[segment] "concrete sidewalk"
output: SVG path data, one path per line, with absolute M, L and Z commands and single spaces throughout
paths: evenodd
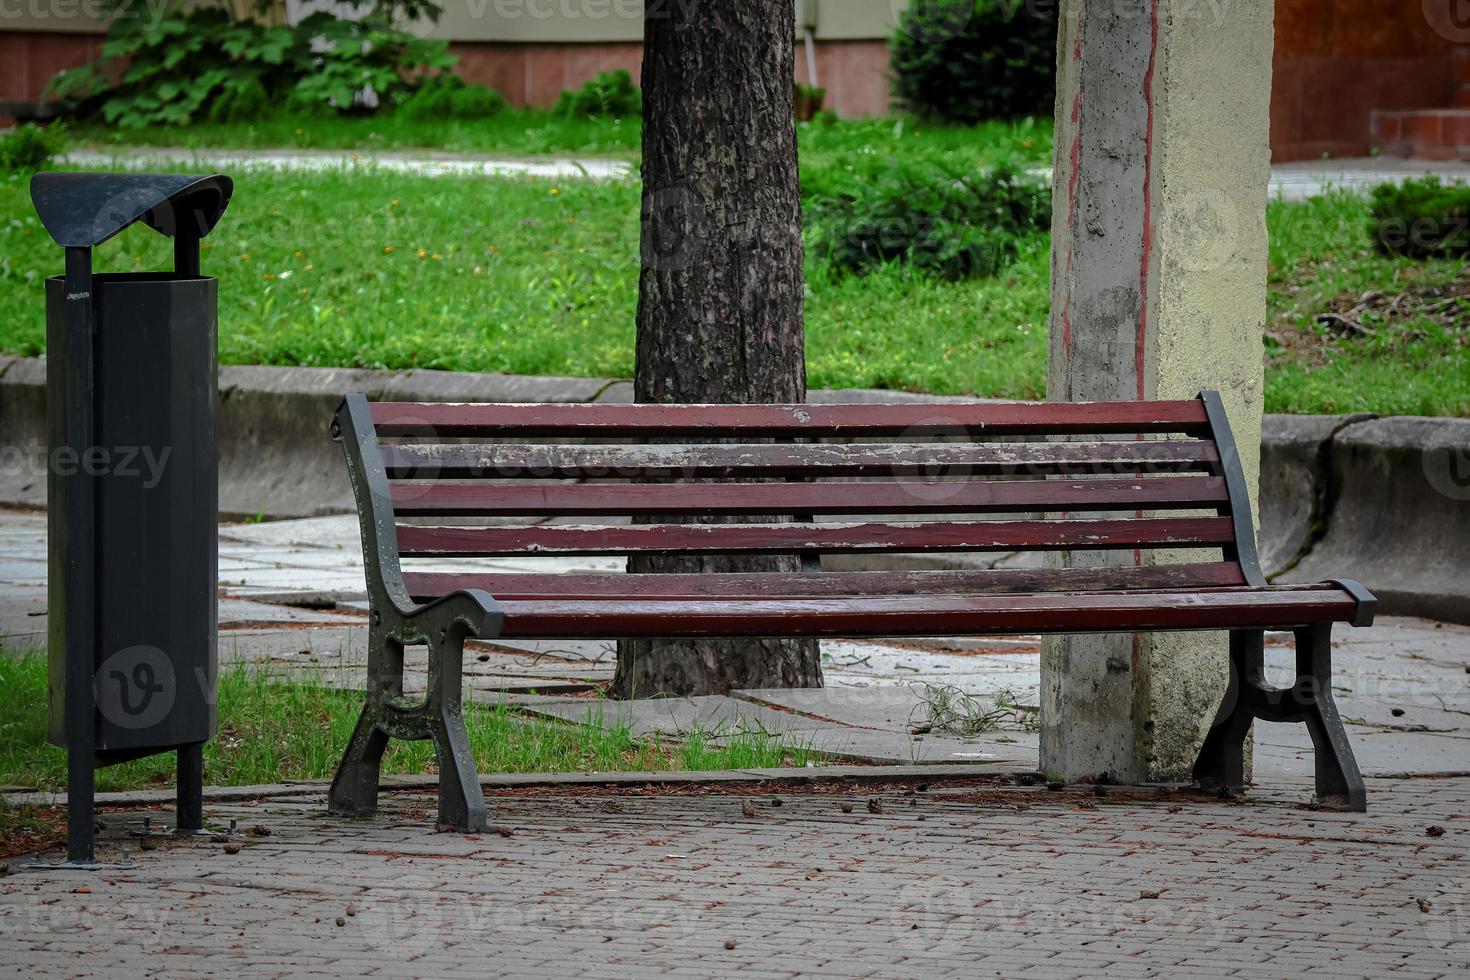
M 210 820 L 239 820 L 238 841 L 163 840 L 130 870 L 87 874 L 28 871 L 0 879 L 0 959 L 26 977 L 78 976 L 711 977 L 1238 976 L 1449 977 L 1470 971 L 1470 909 L 1465 868 L 1470 780 L 1412 782 L 1373 781 L 1368 815 L 1315 812 L 1298 805 L 1308 786 L 1285 786 L 1243 803 L 1148 791 L 1107 795 L 980 784 L 811 790 L 502 791 L 490 800 L 498 832 L 475 837 L 431 831 L 432 798 L 411 793 L 388 794 L 380 817 L 347 821 L 323 817 L 323 798 L 294 796 L 208 806 Z M 115 856 L 138 815 L 110 814 L 102 854 Z
M 604 180 L 637 178 L 638 165 L 625 160 L 602 158 L 518 158 L 433 152 L 370 152 L 314 150 L 251 150 L 164 148 L 122 148 L 105 150 L 72 150 L 63 159 L 74 166 L 97 168 L 148 169 L 184 164 L 194 168 L 225 171 L 258 168 L 299 171 L 313 171 L 366 167 L 421 176 L 482 176 Z M 1470 164 L 1374 157 L 1281 164 L 1272 167 L 1269 188 L 1270 196 L 1293 201 L 1319 195 L 1334 187 L 1362 194 L 1380 183 L 1436 174 L 1448 180 L 1470 180 Z M 1037 168 L 1033 173 L 1050 180 L 1050 168 Z
M 419 176 L 473 176 L 608 180 L 637 177 L 637 166 L 625 160 L 602 158 L 541 158 L 533 159 L 420 151 L 415 153 L 366 151 L 193 149 L 177 148 L 121 148 L 105 150 L 71 150 L 63 158 L 65 163 L 80 167 L 103 169 L 148 170 L 183 163 L 197 169 L 228 171 L 233 170 L 266 169 L 315 172 L 341 169 L 370 168 Z

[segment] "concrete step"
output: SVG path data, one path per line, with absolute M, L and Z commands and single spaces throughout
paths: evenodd
M 1464 101 L 1457 100 L 1464 107 L 1399 111 L 1377 111 L 1371 116 L 1375 148 L 1385 156 L 1433 160 L 1470 160 L 1470 96 Z M 1466 89 L 1462 89 L 1461 96 L 1466 97 Z

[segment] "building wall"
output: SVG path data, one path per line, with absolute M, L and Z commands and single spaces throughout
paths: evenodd
M 1276 161 L 1368 154 L 1372 145 L 1370 114 L 1377 109 L 1431 109 L 1454 104 L 1456 81 L 1451 54 L 1456 42 L 1470 43 L 1470 24 L 1463 31 L 1453 16 L 1455 0 L 1277 0 L 1271 141 Z M 577 87 L 600 70 L 625 68 L 638 76 L 644 3 L 640 0 L 447 0 L 441 21 L 418 32 L 449 40 L 466 76 L 500 90 L 513 105 L 550 107 L 562 90 Z M 799 24 L 815 19 L 819 83 L 828 89 L 827 106 L 845 117 L 884 115 L 890 110 L 886 41 L 903 0 L 797 0 Z M 104 22 L 84 0 L 76 4 L 10 6 L 0 13 L 0 99 L 37 99 L 55 71 L 94 59 Z M 288 16 L 295 18 L 329 5 L 325 0 L 285 0 Z M 797 79 L 808 83 L 805 51 L 797 47 Z M 662 4 L 707 0 L 657 0 Z
M 1376 109 L 1414 109 L 1450 106 L 1456 86 L 1452 61 L 1453 40 L 1435 29 L 1425 11 L 1439 1 L 1447 9 L 1459 0 L 1350 0 L 1276 0 L 1276 34 L 1271 119 L 1272 157 L 1278 162 L 1334 156 L 1363 156 L 1371 150 L 1371 112 Z
M 92 32 L 9 31 L 0 29 L 0 100 L 38 100 L 46 86 L 57 72 L 89 63 L 100 56 L 101 33 Z
M 513 106 L 551 107 L 562 90 L 576 88 L 600 71 L 624 68 L 639 77 L 645 4 L 642 0 L 443 0 L 443 13 L 437 23 L 409 25 L 419 35 L 449 41 L 464 76 L 501 91 Z M 900 0 L 796 0 L 798 24 L 814 23 L 818 82 L 828 89 L 827 106 L 848 117 L 883 115 L 889 110 L 886 39 L 892 32 Z M 37 99 L 54 72 L 93 60 L 106 25 L 94 0 L 78 0 L 64 18 L 35 3 L 0 9 L 0 99 Z M 284 0 L 285 18 L 293 22 L 319 9 L 350 16 L 351 7 L 331 0 Z M 805 50 L 798 46 L 798 79 L 808 83 Z M 664 4 L 702 2 L 707 0 L 657 0 L 653 10 Z M 132 7 L 146 17 L 150 6 L 140 2 Z
M 458 71 L 466 78 L 489 86 L 504 94 L 511 105 L 551 107 L 562 90 L 576 88 L 602 70 L 627 69 L 641 85 L 641 44 L 635 41 L 593 44 L 453 42 L 450 51 L 459 58 Z M 829 90 L 825 106 L 848 118 L 885 115 L 890 102 L 887 45 L 883 40 L 822 41 L 816 42 L 817 80 Z M 798 48 L 796 80 L 808 83 L 806 57 Z
M 576 88 L 600 71 L 626 69 L 638 80 L 641 75 L 641 43 L 622 42 L 587 44 L 453 42 L 450 51 L 459 58 L 458 72 L 467 79 L 484 84 L 502 93 L 512 106 L 551 107 L 563 90 Z

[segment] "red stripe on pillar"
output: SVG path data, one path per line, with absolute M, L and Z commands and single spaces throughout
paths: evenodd
M 1140 311 L 1136 337 L 1135 362 L 1137 397 L 1143 400 L 1146 396 L 1146 338 L 1149 304 L 1149 280 L 1153 240 L 1151 199 L 1155 109 L 1154 88 L 1159 36 L 1159 0 L 1151 0 L 1151 44 L 1148 66 L 1143 83 L 1143 94 L 1147 109 L 1147 119 L 1143 197 L 1143 216 L 1140 285 Z

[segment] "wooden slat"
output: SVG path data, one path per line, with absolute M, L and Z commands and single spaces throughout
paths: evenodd
M 1228 517 L 1152 519 L 830 524 L 665 524 L 599 527 L 569 526 L 508 527 L 465 527 L 397 526 L 397 540 L 403 556 L 589 556 L 637 553 L 884 553 L 926 551 L 1055 550 L 1108 550 L 1137 548 L 1216 547 L 1233 542 L 1233 521 Z
M 370 407 L 379 435 L 396 436 L 525 438 L 534 436 L 604 438 L 632 436 L 719 438 L 736 432 L 741 437 L 841 437 L 954 435 L 1126 434 L 1174 432 L 1202 435 L 1208 432 L 1208 418 L 1200 400 L 1067 404 L 963 403 L 872 405 L 689 405 L 473 404 L 376 403 Z
M 1284 628 L 1328 621 L 1351 621 L 1358 603 L 1338 587 L 1278 588 L 1266 587 L 1209 591 L 977 596 L 928 596 L 851 598 L 642 600 L 613 604 L 604 599 L 515 601 L 501 603 L 505 616 L 501 635 L 507 638 L 601 638 L 695 636 L 748 637 L 816 636 L 879 637 L 1034 633 L 1126 632 L 1147 630 L 1251 628 Z
M 733 484 L 587 484 L 393 483 L 390 492 L 398 516 L 637 516 L 687 514 L 742 515 L 1063 512 L 1189 509 L 1229 505 L 1226 483 L 1219 477 L 1148 477 L 1129 480 L 1033 480 L 997 482 L 886 481 L 831 484 L 793 483 Z
M 1219 462 L 1214 444 L 1200 440 L 1079 443 L 909 444 L 611 445 L 431 444 L 381 446 L 383 463 L 390 479 L 515 478 L 625 478 L 658 475 L 698 478 L 985 475 L 1033 475 L 1208 471 Z
M 403 581 L 414 601 L 426 602 L 457 591 L 479 589 L 500 600 L 549 599 L 599 599 L 616 602 L 640 599 L 748 598 L 844 596 L 965 595 L 1062 591 L 1112 591 L 1142 589 L 1214 588 L 1245 585 L 1245 579 L 1237 562 L 1057 569 L 1020 569 L 964 571 L 831 572 L 799 575 L 783 573 L 671 574 L 571 573 L 563 574 L 490 573 L 404 573 Z

